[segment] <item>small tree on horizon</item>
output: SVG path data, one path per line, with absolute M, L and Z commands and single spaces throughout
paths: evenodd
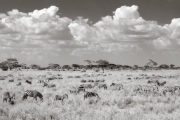
M 90 60 L 84 60 L 84 62 L 89 63 L 87 64 L 91 67 L 89 68 L 92 69 L 92 64 L 94 63 Z
M 175 68 L 173 67 L 176 65 L 172 64 L 170 66 L 171 68 Z
M 109 63 L 107 60 L 99 60 L 94 62 L 98 64 L 97 65 L 101 67 L 103 71 L 104 74 L 104 67 L 105 67 L 110 64 Z

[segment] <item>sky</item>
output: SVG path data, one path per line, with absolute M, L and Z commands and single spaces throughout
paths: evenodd
M 135 65 L 144 66 L 150 58 L 159 64 L 173 64 L 177 66 L 180 66 L 180 0 L 0 0 L 0 62 L 4 61 L 8 58 L 17 58 L 20 63 L 26 63 L 27 65 L 38 64 L 42 66 L 46 66 L 50 63 L 56 63 L 61 65 L 77 63 L 78 64 L 85 64 L 83 60 L 91 60 L 95 61 L 100 59 L 107 60 L 111 63 L 126 65 Z

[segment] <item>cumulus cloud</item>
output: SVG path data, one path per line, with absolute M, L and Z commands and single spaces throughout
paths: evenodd
M 131 42 L 142 42 L 148 40 L 153 40 L 163 35 L 164 33 L 163 29 L 161 26 L 157 25 L 157 22 L 153 21 L 147 21 L 140 17 L 138 10 L 138 6 L 132 5 L 134 6 L 129 7 L 127 6 L 123 6 L 119 8 L 115 11 L 113 16 L 107 16 L 103 17 L 100 21 L 91 26 L 88 23 L 88 19 L 79 19 L 71 23 L 69 26 L 71 33 L 77 41 L 88 41 L 95 42 L 99 41 L 104 42 L 111 41 L 120 42 L 124 41 Z
M 116 9 L 113 14 L 102 17 L 102 19 L 97 22 L 92 24 L 89 19 L 84 19 L 83 17 L 79 17 L 75 20 L 57 15 L 59 8 L 55 6 L 53 6 L 39 10 L 35 10 L 31 12 L 27 13 L 21 12 L 16 9 L 7 12 L 7 14 L 3 13 L 0 14 L 0 49 L 3 50 L 12 51 L 13 55 L 15 55 L 15 53 L 33 57 L 33 55 L 37 57 L 39 55 L 41 59 L 45 56 L 47 57 L 46 53 L 57 56 L 59 51 L 70 49 L 72 51 L 72 55 L 76 55 L 83 54 L 98 52 L 112 53 L 116 54 L 120 52 L 137 52 L 142 51 L 147 48 L 142 46 L 147 46 L 153 50 L 179 50 L 180 42 L 180 18 L 172 19 L 171 23 L 163 26 L 158 24 L 156 21 L 151 21 L 143 19 L 138 11 L 138 6 L 135 5 L 131 6 L 123 6 Z

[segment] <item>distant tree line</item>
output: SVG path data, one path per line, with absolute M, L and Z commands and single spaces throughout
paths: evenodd
M 172 65 L 162 64 L 158 66 L 156 62 L 155 62 L 150 59 L 149 58 L 149 62 L 146 65 L 141 67 L 137 65 L 130 66 L 128 65 L 121 65 L 110 63 L 106 60 L 100 60 L 94 61 L 88 60 L 84 60 L 85 63 L 87 63 L 87 65 L 81 65 L 77 64 L 67 65 L 60 66 L 60 65 L 55 63 L 51 63 L 46 67 L 40 67 L 42 66 L 35 64 L 33 64 L 29 66 L 25 65 L 27 64 L 22 63 L 20 64 L 16 58 L 8 58 L 7 60 L 0 63 L 0 68 L 4 71 L 15 69 L 29 69 L 46 70 L 61 70 L 59 69 L 65 70 L 69 70 L 86 69 L 84 70 L 91 69 L 102 69 L 103 73 L 105 69 L 106 70 L 153 70 L 170 69 L 180 69 L 180 67 L 176 67 L 175 65 L 171 64 Z

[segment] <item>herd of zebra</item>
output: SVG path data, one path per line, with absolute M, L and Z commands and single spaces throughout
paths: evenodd
M 134 87 L 133 88 L 133 93 L 143 93 L 147 94 L 149 93 L 158 94 L 160 91 L 161 88 L 162 90 L 163 95 L 166 95 L 167 92 L 169 92 L 173 95 L 177 91 L 179 91 L 180 93 L 180 86 L 166 86 L 164 85 L 168 82 L 164 81 L 154 80 L 150 79 L 149 81 L 148 79 L 147 85 L 138 85 Z M 80 82 L 85 84 L 80 84 L 79 86 L 74 89 L 70 89 L 70 94 L 74 94 L 76 95 L 82 93 L 80 92 L 84 93 L 84 100 L 88 98 L 95 97 L 99 99 L 101 99 L 101 98 L 97 92 L 92 92 L 88 90 L 94 88 L 95 88 L 107 90 L 108 89 L 108 85 L 105 83 L 106 81 L 105 79 L 99 80 L 88 80 L 82 79 Z M 33 99 L 37 100 L 38 97 L 42 102 L 43 100 L 43 94 L 36 90 L 25 90 L 22 96 L 22 100 L 24 100 L 28 98 L 29 97 L 33 97 Z M 48 84 L 49 81 L 57 79 L 63 79 L 62 76 L 63 75 L 57 74 L 58 77 L 52 76 L 50 78 L 42 80 L 37 80 L 37 83 L 43 83 L 43 87 L 49 87 L 47 88 L 56 87 L 56 85 L 54 84 Z M 15 94 L 10 95 L 12 94 L 11 93 L 7 91 L 2 94 L 3 102 L 8 102 L 12 105 L 15 104 L 14 100 L 16 99 Z M 121 83 L 114 83 L 114 82 L 110 84 L 109 88 L 110 88 L 113 90 L 117 90 L 119 91 L 125 89 L 124 85 Z M 68 99 L 68 94 L 65 94 L 61 95 L 55 95 L 54 97 L 54 101 L 61 100 L 63 103 L 64 99 Z M 72 78 L 81 78 L 81 76 L 68 76 L 67 78 L 71 79 Z M 32 81 L 30 80 L 25 80 L 25 83 L 32 84 Z M 113 75 L 111 74 L 103 75 L 105 74 L 99 74 L 95 76 L 100 76 L 100 75 L 104 76 Z M 40 75 L 39 78 L 46 78 L 46 75 Z M 85 74 L 84 77 L 92 77 L 92 75 Z M 146 75 L 139 75 L 144 77 L 147 77 L 147 75 Z M 131 75 L 127 75 L 129 81 L 129 77 L 131 77 Z M 17 86 L 20 85 L 21 82 L 20 81 L 17 85 Z M 12 80 L 8 82 L 14 82 Z M 22 76 L 21 74 L 20 76 Z M 90 83 L 87 83 L 88 82 Z

